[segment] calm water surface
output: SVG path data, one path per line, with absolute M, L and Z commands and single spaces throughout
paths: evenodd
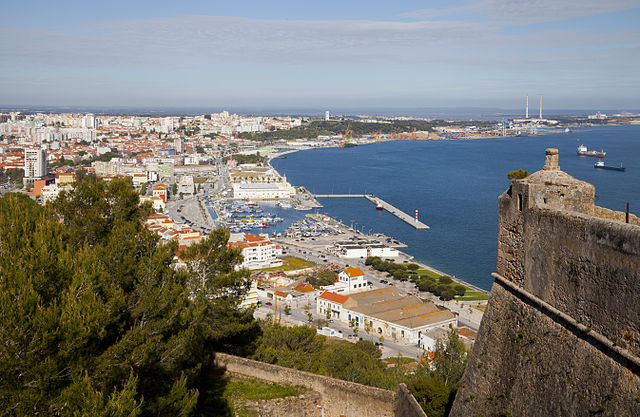
M 549 147 L 559 148 L 561 169 L 579 179 L 596 185 L 597 204 L 612 209 L 624 211 L 628 201 L 634 214 L 640 215 L 640 126 L 615 127 L 596 127 L 568 134 L 558 133 L 528 137 L 470 140 L 422 141 L 397 141 L 340 149 L 333 148 L 302 151 L 272 161 L 272 165 L 294 185 L 303 185 L 316 194 L 372 193 L 411 215 L 418 209 L 420 220 L 432 227 L 428 230 L 416 230 L 387 212 L 380 212 L 366 199 L 321 199 L 323 212 L 366 233 L 381 232 L 399 239 L 408 245 L 405 251 L 424 263 L 486 289 L 490 288 L 496 257 L 497 197 L 509 187 L 508 172 L 520 168 L 535 172 L 544 165 L 544 150 Z M 625 173 L 594 169 L 595 158 L 577 156 L 576 149 L 579 144 L 607 152 L 606 163 L 615 165 L 623 164 L 627 169 Z

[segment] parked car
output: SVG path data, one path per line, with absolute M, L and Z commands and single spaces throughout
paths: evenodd
M 265 304 L 269 306 L 273 305 L 272 304 L 271 302 L 266 302 Z

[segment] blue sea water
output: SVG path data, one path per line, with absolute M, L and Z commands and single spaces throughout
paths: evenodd
M 370 201 L 363 199 L 320 199 L 325 208 L 319 210 L 364 232 L 382 232 L 407 244 L 405 251 L 424 263 L 488 290 L 492 282 L 490 275 L 496 268 L 497 197 L 509 187 L 508 172 L 520 168 L 535 172 L 544 166 L 544 149 L 551 147 L 559 148 L 560 168 L 575 177 L 596 185 L 597 205 L 624 212 L 629 201 L 632 214 L 640 215 L 640 126 L 607 126 L 579 130 L 567 135 L 561 132 L 527 137 L 468 140 L 416 141 L 396 141 L 341 149 L 329 148 L 301 151 L 272 161 L 272 165 L 294 185 L 304 185 L 315 194 L 373 193 L 412 216 L 417 208 L 421 221 L 430 226 L 430 230 L 417 230 L 387 212 L 378 212 Z M 623 165 L 628 169 L 624 172 L 594 169 L 595 158 L 577 156 L 576 149 L 581 143 L 592 149 L 607 151 L 606 164 Z

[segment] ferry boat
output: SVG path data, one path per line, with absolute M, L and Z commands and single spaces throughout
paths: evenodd
M 619 167 L 615 166 L 613 166 L 605 165 L 604 161 L 597 161 L 594 166 L 594 168 L 604 169 L 611 170 L 621 171 L 625 172 L 626 168 L 622 166 L 622 162 Z
M 587 147 L 583 145 L 580 145 L 577 149 L 577 154 L 581 156 L 586 156 L 603 158 L 606 154 L 606 152 L 593 150 L 589 151 Z

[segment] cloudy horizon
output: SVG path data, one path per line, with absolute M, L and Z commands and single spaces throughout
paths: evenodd
M 117 2 L 97 7 L 78 2 L 5 5 L 0 23 L 0 105 L 197 107 L 204 106 L 350 108 L 472 107 L 521 108 L 526 93 L 535 102 L 539 94 L 544 95 L 544 105 L 550 109 L 640 109 L 640 27 L 640 9 L 632 1 L 582 2 L 493 0 L 445 2 L 404 2 L 399 6 L 376 1 L 343 3 L 327 0 L 323 7 L 286 1 L 273 5 L 243 1 L 230 5 L 205 2 L 135 2 L 135 6 Z

